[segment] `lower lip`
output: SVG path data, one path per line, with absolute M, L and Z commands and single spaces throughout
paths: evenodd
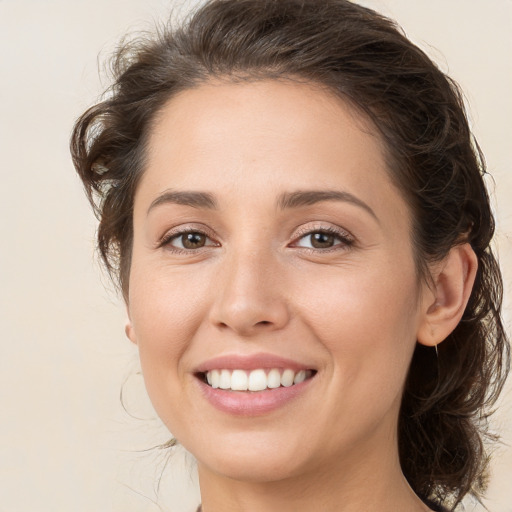
M 217 388 L 213 388 L 202 381 L 198 380 L 203 394 L 210 404 L 219 410 L 226 413 L 239 416 L 255 416 L 267 414 L 284 406 L 297 398 L 306 391 L 314 376 L 302 382 L 288 387 L 282 387 L 255 392 L 225 390 Z

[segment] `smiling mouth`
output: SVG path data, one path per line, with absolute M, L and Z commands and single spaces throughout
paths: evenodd
M 264 369 L 261 368 L 250 371 L 239 369 L 214 369 L 203 373 L 199 373 L 198 377 L 211 388 L 232 391 L 245 391 L 256 392 L 275 389 L 282 387 L 291 387 L 311 378 L 316 374 L 316 370 L 302 370 L 296 371 L 292 369 L 282 369 L 278 368 Z

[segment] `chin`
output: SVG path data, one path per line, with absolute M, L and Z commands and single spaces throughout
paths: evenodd
M 229 435 L 224 442 L 220 439 L 216 442 L 212 441 L 208 448 L 193 453 L 198 462 L 199 470 L 204 469 L 234 480 L 250 482 L 268 482 L 284 480 L 300 472 L 300 467 L 306 467 L 303 448 L 280 440 L 272 439 L 266 434 L 249 435 L 247 433 Z M 297 454 L 303 454 L 300 458 Z

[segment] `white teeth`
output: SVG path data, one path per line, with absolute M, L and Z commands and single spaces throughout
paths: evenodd
M 220 378 L 220 374 L 219 370 L 213 370 L 209 372 L 207 372 L 207 381 L 209 376 L 211 380 L 211 385 L 214 389 L 219 387 Z
M 219 388 L 224 389 L 230 389 L 231 387 L 231 373 L 229 370 L 223 369 L 220 373 Z
M 289 387 L 293 385 L 295 374 L 292 369 L 285 369 L 281 377 L 281 385 L 285 387 Z
M 306 373 L 304 370 L 300 370 L 295 376 L 293 382 L 294 384 L 298 384 L 302 382 L 306 379 Z
M 281 383 L 281 377 L 280 373 L 278 369 L 273 369 L 271 370 L 270 370 L 267 376 L 267 387 L 271 389 L 272 389 L 280 387 Z
M 261 369 L 256 369 L 249 372 L 238 369 L 233 370 L 223 369 L 217 369 L 206 372 L 206 382 L 213 388 L 218 388 L 226 390 L 241 391 L 261 391 L 267 389 L 275 389 L 281 386 L 288 387 L 302 382 L 312 375 L 311 371 L 302 370 L 295 372 L 291 369 L 286 369 L 281 372 L 278 368 L 273 368 L 268 371 Z
M 248 389 L 248 378 L 246 372 L 242 370 L 233 370 L 231 377 L 231 389 L 234 390 L 243 391 Z
M 267 388 L 267 375 L 263 369 L 258 369 L 250 372 L 249 376 L 249 380 L 248 389 L 251 391 L 259 391 L 263 390 Z

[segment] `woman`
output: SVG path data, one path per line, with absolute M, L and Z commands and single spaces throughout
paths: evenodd
M 109 98 L 88 110 L 77 122 L 72 140 L 73 159 L 100 221 L 97 243 L 105 263 L 119 283 L 128 309 L 127 337 L 138 345 L 146 387 L 157 412 L 177 440 L 197 458 L 203 512 L 235 510 L 252 511 L 353 510 L 398 511 L 453 510 L 467 494 L 479 495 L 484 489 L 487 459 L 485 447 L 487 409 L 499 395 L 508 366 L 508 347 L 500 318 L 501 276 L 489 244 L 495 229 L 483 180 L 484 163 L 470 133 L 458 89 L 388 18 L 344 0 L 216 0 L 206 3 L 181 28 L 124 46 L 115 58 L 115 81 Z

